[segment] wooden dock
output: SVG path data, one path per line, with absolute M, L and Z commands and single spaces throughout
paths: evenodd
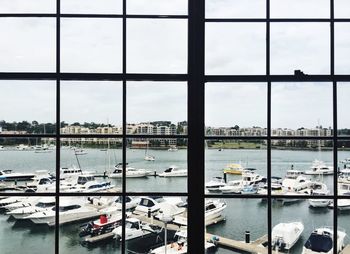
M 350 244 L 348 244 L 348 246 L 347 244 L 341 253 L 344 254 L 350 254 Z

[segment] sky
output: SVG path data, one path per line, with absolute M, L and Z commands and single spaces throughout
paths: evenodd
M 61 18 L 61 72 L 121 73 L 122 69 L 122 19 L 95 19 Z M 169 20 L 127 19 L 127 73 L 187 73 L 187 20 Z M 266 35 L 264 23 L 206 23 L 205 73 L 209 75 L 264 75 L 266 68 Z M 54 72 L 56 68 L 56 43 L 55 18 L 0 18 L 0 33 L 4 35 L 0 41 L 0 72 Z M 330 74 L 329 57 L 329 23 L 271 23 L 271 74 L 292 74 L 298 68 L 307 74 Z M 319 123 L 326 127 L 332 126 L 332 85 L 328 83 L 272 83 L 272 126 L 285 128 L 314 127 Z M 257 126 L 266 127 L 267 110 L 266 83 L 206 83 L 206 126 L 236 126 L 244 127 Z M 97 82 L 64 81 L 61 87 L 61 120 L 69 123 L 78 122 L 100 122 L 120 125 L 122 117 L 122 88 L 120 82 L 101 81 Z M 127 82 L 127 122 L 131 123 L 164 120 L 175 122 L 187 120 L 187 85 L 183 82 Z M 52 123 L 55 119 L 55 81 L 0 81 L 0 120 L 12 121 L 35 120 Z M 265 18 L 265 0 L 206 0 L 206 18 Z M 271 17 L 329 18 L 329 0 L 271 0 Z M 127 14 L 187 14 L 187 0 L 127 0 Z M 122 10 L 122 0 L 61 0 L 61 13 L 121 14 Z M 350 24 L 338 23 L 335 27 L 335 74 L 348 74 L 350 70 Z M 55 0 L 0 0 L 0 13 L 12 12 L 37 13 L 55 13 Z M 338 93 L 339 102 L 338 109 L 339 127 L 350 127 L 350 119 L 346 116 L 350 83 L 339 84 Z M 346 0 L 335 0 L 335 16 L 341 18 L 350 17 L 350 2 Z

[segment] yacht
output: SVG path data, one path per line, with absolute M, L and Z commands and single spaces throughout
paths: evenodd
M 16 149 L 20 151 L 27 151 L 31 149 L 31 147 L 27 145 L 21 144 L 17 146 L 16 145 Z
M 293 192 L 302 192 L 302 191 L 307 189 L 311 187 L 312 181 L 308 179 L 302 175 L 301 175 L 296 178 L 297 179 L 293 179 L 285 178 L 282 182 L 282 186 L 287 190 Z
M 214 199 L 216 200 L 206 200 L 205 205 L 205 220 L 207 221 L 214 220 L 214 219 L 219 217 L 222 216 L 222 213 L 225 208 L 226 210 L 227 205 L 225 202 L 219 199 Z
M 12 170 L 6 169 L 8 170 L 0 170 L 0 181 L 26 181 L 30 180 L 35 177 L 35 174 L 31 173 L 13 173 Z
M 178 148 L 176 146 L 172 146 L 167 150 L 173 152 L 179 151 L 178 150 Z
M 220 187 L 222 187 L 226 186 L 226 184 L 223 178 L 221 177 L 214 177 L 213 179 L 205 184 L 206 189 L 211 192 L 215 192 L 220 191 Z
M 234 181 L 230 181 L 225 185 L 223 186 L 218 188 L 218 190 L 224 194 L 228 194 L 231 193 L 236 194 L 240 194 L 242 190 L 243 187 L 242 182 L 241 180 L 232 180 Z
M 305 171 L 304 174 L 309 175 L 330 175 L 334 174 L 333 166 L 327 166 L 323 161 L 315 160 L 314 161 L 311 167 L 310 166 L 310 170 Z
M 242 165 L 240 164 L 233 163 L 226 165 L 226 166 L 223 170 L 224 173 L 228 174 L 241 175 L 243 173 L 244 169 Z
M 39 198 L 37 197 L 24 197 L 26 198 L 20 201 L 9 204 L 4 206 L 5 210 L 10 211 L 18 209 L 18 208 L 27 207 L 31 206 L 35 204 Z
M 80 199 L 75 198 L 66 199 L 62 199 L 60 203 L 59 210 L 59 224 L 63 224 L 91 218 L 97 217 L 103 213 L 103 211 L 98 209 L 95 205 L 84 202 Z M 52 209 L 35 213 L 23 218 L 26 219 L 30 219 L 33 223 L 38 224 L 46 224 L 49 226 L 55 226 L 55 206 Z
M 127 218 L 125 222 L 125 240 L 131 240 L 137 238 L 146 236 L 152 233 L 159 233 L 160 229 L 159 228 L 156 230 L 149 225 L 151 224 L 141 222 L 139 219 L 135 218 Z M 122 240 L 122 226 L 120 226 L 115 228 L 112 232 L 114 233 L 114 238 L 117 239 Z
M 54 206 L 55 208 L 55 197 L 42 197 L 44 198 L 39 198 L 39 199 L 35 205 L 28 206 L 26 207 L 18 208 L 7 213 L 8 215 L 12 215 L 15 219 L 23 219 L 28 216 L 34 213 L 39 212 L 45 211 L 53 208 Z
M 17 202 L 21 202 L 27 199 L 27 197 L 17 197 L 11 196 L 13 197 L 7 197 L 0 200 L 0 209 L 4 209 L 4 207 L 10 204 L 17 203 Z
M 340 161 L 341 163 L 346 164 L 350 164 L 350 158 L 345 158 L 344 160 Z
M 136 207 L 133 213 L 138 214 L 148 214 L 149 212 L 152 214 L 157 214 L 161 213 L 166 214 L 170 216 L 174 216 L 183 213 L 186 209 L 182 207 L 178 207 L 179 203 L 175 203 L 165 199 L 161 197 L 141 197 L 139 204 Z
M 338 178 L 338 195 L 346 195 L 346 196 L 350 195 L 350 181 L 340 181 Z
M 155 161 L 155 156 L 151 155 L 146 155 L 144 158 L 144 160 L 149 161 Z
M 273 227 L 272 232 L 272 247 L 273 249 L 277 249 L 279 251 L 289 251 L 299 239 L 304 229 L 304 225 L 300 222 L 291 222 L 289 223 L 280 223 Z
M 187 230 L 180 230 L 182 231 L 177 231 L 174 236 L 175 240 L 171 243 L 166 245 L 161 246 L 150 251 L 150 254 L 164 254 L 165 252 L 168 254 L 187 254 Z M 215 247 L 215 245 L 214 244 L 207 241 L 205 243 L 205 249 L 207 250 Z
M 333 254 L 333 229 L 326 227 L 322 227 L 324 228 L 318 228 L 313 231 L 303 247 L 302 254 Z M 339 253 L 344 247 L 344 240 L 347 234 L 343 231 L 338 230 L 337 233 L 337 253 Z
M 187 175 L 187 169 L 180 169 L 176 166 L 171 166 L 168 168 L 163 172 L 159 174 L 158 175 L 158 176 L 163 177 L 186 177 Z
M 63 180 L 63 179 L 65 180 L 73 178 L 78 177 L 78 176 L 83 174 L 82 170 L 79 168 L 74 167 L 76 166 L 69 167 L 71 168 L 65 167 L 60 169 L 60 179 Z
M 348 199 L 338 199 L 337 204 L 337 206 L 338 210 L 343 211 L 345 211 L 350 210 L 350 200 Z M 328 207 L 333 209 L 334 208 L 334 204 L 332 203 L 330 203 Z
M 298 170 L 290 169 L 292 170 L 287 170 L 285 177 L 285 178 L 290 179 L 295 179 L 299 176 L 304 174 L 304 172 Z
M 331 192 L 327 189 L 329 188 L 323 183 L 315 182 L 314 183 L 312 186 L 310 193 L 311 196 L 324 196 L 329 194 Z M 328 206 L 330 202 L 330 200 L 328 199 L 309 199 L 308 201 L 310 206 L 316 208 L 323 208 Z
M 131 167 L 127 166 L 129 164 L 126 164 L 126 176 L 128 178 L 134 178 L 147 177 L 151 172 L 147 170 L 143 169 L 138 169 Z M 123 165 L 122 163 L 118 163 L 115 167 L 114 171 L 107 176 L 110 178 L 122 178 L 123 176 Z

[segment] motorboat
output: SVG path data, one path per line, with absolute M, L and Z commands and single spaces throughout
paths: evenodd
M 127 218 L 125 222 L 125 240 L 131 240 L 137 238 L 146 236 L 152 233 L 158 233 L 160 232 L 160 228 L 156 227 L 151 227 L 149 223 L 145 223 L 136 218 Z M 117 239 L 122 240 L 122 226 L 120 226 L 115 228 L 112 232 L 114 233 L 114 238 Z
M 26 151 L 31 150 L 31 147 L 28 145 L 21 144 L 17 146 L 16 145 L 16 149 L 20 151 Z
M 138 169 L 131 167 L 128 166 L 128 164 L 126 164 L 126 170 L 125 174 L 127 178 L 135 178 L 146 177 L 152 172 L 144 169 Z M 114 171 L 107 176 L 110 178 L 122 178 L 123 176 L 123 165 L 122 163 L 118 163 L 115 167 Z
M 215 192 L 220 191 L 220 187 L 226 186 L 226 184 L 223 178 L 221 177 L 214 177 L 213 179 L 205 184 L 206 189 L 211 192 Z
M 342 196 L 346 195 L 346 196 L 350 195 L 350 181 L 339 181 L 339 178 L 338 180 L 338 195 L 342 195 Z
M 243 187 L 242 182 L 241 180 L 232 180 L 234 181 L 230 181 L 225 185 L 223 186 L 218 188 L 219 191 L 224 194 L 228 194 L 231 193 L 236 194 L 240 194 Z
M 4 207 L 10 204 L 17 203 L 17 202 L 21 202 L 27 199 L 27 197 L 17 197 L 11 196 L 13 197 L 7 197 L 0 200 L 0 209 L 4 209 Z
M 303 247 L 302 254 L 332 254 L 333 252 L 333 229 L 326 227 L 321 227 L 323 228 L 318 228 L 313 231 L 306 242 Z M 343 231 L 338 230 L 337 233 L 337 253 L 339 253 L 344 247 L 344 240 L 347 234 Z
M 241 175 L 243 173 L 244 169 L 244 167 L 240 164 L 234 163 L 230 163 L 232 164 L 227 164 L 225 168 L 223 170 L 224 173 L 227 174 Z
M 177 150 L 179 149 L 175 146 L 170 146 L 172 147 L 168 148 L 168 151 L 173 152 L 179 151 Z
M 5 210 L 10 211 L 20 208 L 28 207 L 34 205 L 37 201 L 40 198 L 36 197 L 26 197 L 26 198 L 20 201 L 9 204 L 4 206 Z
M 258 185 L 254 185 L 256 184 L 252 185 L 244 185 L 241 191 L 241 194 L 246 195 L 248 195 L 257 194 L 259 189 Z
M 125 208 L 127 211 L 136 208 L 139 203 L 141 199 L 137 197 L 125 196 Z M 124 197 L 120 196 L 115 200 L 115 206 L 117 209 L 118 210 L 122 210 L 123 198 Z
M 282 181 L 282 185 L 286 190 L 294 192 L 301 192 L 306 189 L 310 188 L 312 181 L 308 179 L 302 175 L 301 175 L 294 179 L 286 178 Z
M 334 174 L 333 166 L 327 166 L 323 161 L 315 160 L 314 161 L 311 167 L 310 166 L 310 170 L 306 170 L 304 173 L 304 174 L 309 175 L 330 175 Z
M 151 155 L 146 155 L 144 158 L 144 160 L 149 161 L 155 161 L 155 156 Z
M 310 195 L 313 196 L 324 196 L 329 194 L 330 192 L 328 189 L 328 188 L 324 183 L 314 182 L 310 191 Z M 310 206 L 316 208 L 323 208 L 328 206 L 330 202 L 330 200 L 328 199 L 309 199 L 308 201 Z
M 81 226 L 81 230 L 79 234 L 80 237 L 83 237 L 83 242 L 88 242 L 90 238 L 91 239 L 94 238 L 94 243 L 98 240 L 103 240 L 106 238 L 104 237 L 100 237 L 103 235 L 107 236 L 105 235 L 109 233 L 112 235 L 108 237 L 113 237 L 112 231 L 116 228 L 122 225 L 122 213 L 118 212 L 113 212 L 115 213 L 108 214 L 104 214 L 100 215 L 99 219 L 92 221 Z
M 242 174 L 242 183 L 244 186 L 253 185 L 262 185 L 266 183 L 266 178 L 256 173 L 251 171 L 247 171 L 245 170 Z
M 178 202 L 175 203 L 161 197 L 141 197 L 139 204 L 136 207 L 133 213 L 138 214 L 146 214 L 150 213 L 154 215 L 157 219 L 158 214 L 163 213 L 161 214 L 166 214 L 170 216 L 174 216 L 183 213 L 186 209 L 182 207 L 178 207 Z
M 304 174 L 304 172 L 298 170 L 290 169 L 291 170 L 287 170 L 285 177 L 285 178 L 290 179 L 295 179 L 299 176 Z
M 35 177 L 32 182 L 26 184 L 27 190 L 26 188 L 25 192 L 51 192 L 49 191 L 55 192 L 56 187 L 56 183 L 54 179 L 51 177 L 47 177 L 43 176 L 45 177 Z
M 42 197 L 44 198 L 39 198 L 37 202 L 33 207 L 33 205 L 16 209 L 9 212 L 7 212 L 7 214 L 12 216 L 16 219 L 23 219 L 28 216 L 34 213 L 39 212 L 45 211 L 51 209 L 55 206 L 55 197 Z
M 338 199 L 337 204 L 337 209 L 341 211 L 345 211 L 350 210 L 350 200 L 346 199 Z M 328 207 L 333 209 L 334 207 L 334 206 L 333 202 L 329 204 Z
M 241 180 L 237 180 L 231 181 L 224 185 L 225 186 L 218 187 L 218 191 L 222 192 L 223 193 L 233 193 L 250 194 L 254 194 L 258 192 L 259 186 L 263 186 L 266 182 L 266 178 L 265 178 L 258 174 L 254 172 L 245 170 L 242 174 L 242 178 Z
M 73 222 L 81 220 L 91 219 L 97 217 L 103 213 L 103 211 L 98 209 L 100 207 L 82 201 L 80 198 L 67 198 L 61 200 L 59 208 L 59 223 L 62 224 Z M 46 224 L 49 226 L 55 226 L 55 216 L 56 214 L 54 206 L 52 209 L 45 211 L 34 213 L 24 218 L 30 220 L 36 224 Z
M 12 170 L 7 169 L 5 170 L 0 170 L 0 181 L 28 181 L 35 177 L 35 174 L 31 173 L 13 173 Z
M 70 167 L 65 167 L 60 169 L 60 178 L 61 180 L 65 180 L 78 177 L 78 176 L 83 174 L 82 170 L 79 168 L 77 168 L 74 166 Z
M 280 223 L 274 226 L 272 230 L 272 247 L 273 249 L 277 249 L 279 251 L 289 251 L 299 239 L 304 229 L 304 225 L 300 222 L 291 222 L 289 223 Z
M 176 166 L 171 166 L 168 168 L 163 172 L 159 174 L 158 175 L 158 176 L 163 177 L 186 177 L 187 175 L 187 169 L 180 169 Z
M 85 155 L 88 153 L 83 149 L 74 149 L 74 154 L 77 155 Z
M 222 214 L 223 210 L 227 207 L 227 205 L 223 200 L 217 199 L 210 199 L 205 201 L 205 220 L 207 221 L 214 220 L 214 219 L 219 217 L 223 215 Z
M 346 158 L 340 161 L 340 162 L 344 164 L 350 164 L 350 158 Z
M 187 254 L 187 230 L 180 230 L 175 233 L 174 237 L 174 241 L 169 244 L 164 245 L 159 247 L 152 250 L 150 250 L 150 254 L 164 254 L 165 252 L 168 254 Z M 205 249 L 207 250 L 215 247 L 215 245 L 214 244 L 207 241 L 205 243 Z

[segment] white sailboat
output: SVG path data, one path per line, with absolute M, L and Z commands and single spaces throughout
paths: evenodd
M 155 161 L 155 156 L 148 154 L 149 141 L 148 140 L 145 152 L 144 160 L 149 161 Z

